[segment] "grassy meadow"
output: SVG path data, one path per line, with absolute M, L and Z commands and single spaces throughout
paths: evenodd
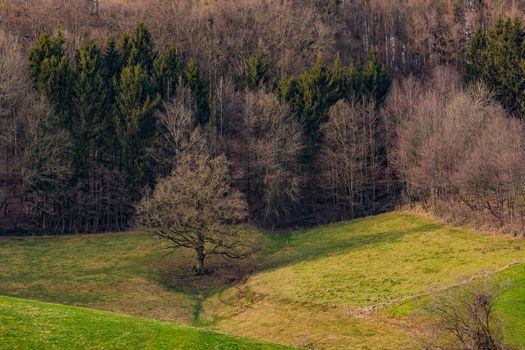
M 498 302 L 498 311 L 504 323 L 507 337 L 514 345 L 525 346 L 525 334 L 521 332 L 525 312 L 525 240 L 481 233 L 468 229 L 453 228 L 417 214 L 402 212 L 395 212 L 292 233 L 267 233 L 248 228 L 246 233 L 259 247 L 257 255 L 233 267 L 219 260 L 210 261 L 216 272 L 211 276 L 194 278 L 188 259 L 192 258 L 191 253 L 183 250 L 172 253 L 165 250 L 156 238 L 140 233 L 129 233 L 59 237 L 5 238 L 0 240 L 0 295 L 36 299 L 56 303 L 80 306 L 195 326 L 245 337 L 310 348 L 343 349 L 351 348 L 380 349 L 418 348 L 428 336 L 420 300 L 480 277 L 499 279 L 506 286 Z M 4 301 L 0 306 L 0 315 L 10 314 L 9 308 Z
M 0 332 L 1 336 L 0 349 L 119 349 L 164 349 L 191 350 L 196 349 L 245 350 L 263 350 L 292 349 L 288 347 L 250 340 L 173 324 L 82 308 L 46 303 L 30 300 L 5 297 L 0 297 Z

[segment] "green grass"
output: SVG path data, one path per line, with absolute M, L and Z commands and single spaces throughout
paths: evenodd
M 202 278 L 193 277 L 191 267 L 193 262 L 191 253 L 183 250 L 166 256 L 158 241 L 152 237 L 138 233 L 14 239 L 0 239 L 0 294 L 89 307 L 155 319 L 195 325 L 247 337 L 301 346 L 334 349 L 407 349 L 420 347 L 419 339 L 425 336 L 417 315 L 420 311 L 420 297 L 450 288 L 464 281 L 495 273 L 510 282 L 498 305 L 509 338 L 515 344 L 525 346 L 525 335 L 521 330 L 525 321 L 525 264 L 506 269 L 509 265 L 525 263 L 525 240 L 481 233 L 468 229 L 453 228 L 420 215 L 403 212 L 393 212 L 377 216 L 292 233 L 268 234 L 251 229 L 246 232 L 262 248 L 255 256 L 235 267 L 216 260 L 209 263 L 217 269 L 215 275 Z
M 0 349 L 144 349 L 185 349 L 192 350 L 197 349 L 246 350 L 250 349 L 271 350 L 291 348 L 212 332 L 155 321 L 88 309 L 6 297 L 0 297 L 0 332 L 1 336 Z
M 511 264 L 525 261 L 525 241 L 497 236 L 491 236 L 438 224 L 426 218 L 410 214 L 393 213 L 329 226 L 319 229 L 296 233 L 287 239 L 286 245 L 271 258 L 272 268 L 253 276 L 248 284 L 253 289 L 272 297 L 298 302 L 306 301 L 317 304 L 348 307 L 354 309 L 386 304 L 440 289 L 483 273 L 490 273 Z

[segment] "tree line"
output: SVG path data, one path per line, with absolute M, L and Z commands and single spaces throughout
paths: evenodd
M 62 232 L 112 231 L 129 228 L 138 202 L 152 192 L 158 182 L 174 173 L 179 159 L 189 155 L 227 159 L 233 188 L 242 192 L 247 204 L 247 219 L 269 227 L 313 224 L 385 211 L 402 202 L 419 203 L 456 218 L 474 217 L 502 226 L 521 227 L 521 168 L 509 162 L 520 153 L 519 136 L 523 106 L 523 25 L 509 6 L 483 2 L 443 7 L 437 25 L 444 36 L 427 42 L 434 58 L 410 67 L 407 62 L 409 49 L 422 57 L 424 51 L 407 46 L 419 36 L 404 32 L 402 52 L 398 39 L 415 13 L 408 11 L 389 45 L 384 46 L 375 21 L 384 17 L 387 6 L 379 1 L 356 8 L 352 2 L 268 3 L 267 11 L 288 10 L 281 24 L 291 37 L 289 41 L 268 32 L 272 16 L 259 17 L 256 10 L 266 2 L 248 2 L 214 5 L 215 12 L 199 19 L 189 12 L 195 5 L 177 3 L 178 17 L 186 26 L 172 26 L 156 8 L 171 14 L 172 10 L 162 2 L 146 11 L 154 15 L 127 32 L 80 34 L 69 25 L 51 35 L 49 30 L 29 44 L 12 34 L 2 33 L 2 134 L 0 138 L 3 162 L 0 198 L 5 227 L 17 227 L 29 222 L 47 231 Z M 365 48 L 351 50 L 340 41 L 346 34 L 330 31 L 313 33 L 289 17 L 290 13 L 304 13 L 306 22 L 320 26 L 332 21 L 365 21 L 352 34 Z M 445 32 L 451 34 L 451 23 L 458 24 L 461 44 L 451 57 L 438 50 L 441 44 L 451 47 Z M 116 5 L 86 19 L 89 28 L 107 28 L 108 14 L 125 9 Z M 501 125 L 493 128 L 509 134 L 495 141 L 496 132 L 483 132 L 489 123 Z M 501 162 L 500 169 L 486 170 L 487 154 Z M 500 153 L 477 154 L 490 140 Z M 477 160 L 468 170 L 454 165 L 461 155 L 460 165 Z M 271 38 L 280 47 L 274 50 L 265 45 Z M 510 14 L 510 18 L 494 19 L 495 14 Z M 243 18 L 244 30 L 232 24 Z M 460 100 L 470 109 L 457 109 Z M 163 30 L 151 18 L 166 25 Z
M 131 34 L 125 33 L 117 39 L 110 35 L 101 47 L 89 39 L 71 54 L 63 34 L 59 29 L 55 34 L 43 33 L 29 51 L 29 63 L 12 68 L 12 73 L 21 68 L 26 69 L 33 86 L 32 100 L 38 99 L 45 105 L 38 131 L 47 137 L 62 135 L 59 140 L 44 142 L 53 147 L 53 162 L 46 165 L 46 181 L 28 177 L 14 196 L 21 203 L 15 204 L 30 212 L 31 217 L 42 229 L 57 232 L 82 232 L 123 230 L 129 227 L 135 205 L 145 193 L 152 189 L 159 178 L 171 172 L 181 148 L 180 139 L 173 143 L 174 134 L 201 130 L 206 146 L 201 151 L 212 155 L 227 154 L 237 165 L 237 186 L 246 194 L 252 219 L 272 227 L 301 216 L 312 216 L 316 207 L 324 205 L 325 198 L 305 194 L 312 188 L 321 186 L 314 180 L 318 167 L 323 165 L 318 156 L 323 144 L 322 125 L 328 120 L 329 110 L 337 101 L 373 101 L 378 106 L 384 98 L 390 84 L 389 76 L 373 53 L 365 63 L 346 65 L 338 58 L 330 65 L 320 56 L 309 69 L 296 76 L 278 76 L 268 60 L 258 53 L 251 55 L 240 69 L 241 80 L 237 84 L 227 79 L 218 86 L 213 86 L 193 58 L 182 59 L 174 47 L 158 52 L 148 29 L 140 22 Z M 43 159 L 24 160 L 11 153 L 9 161 L 20 162 L 10 177 L 20 179 L 28 167 L 39 166 Z M 6 34 L 6 45 L 12 50 L 20 50 L 19 44 Z M 186 114 L 191 122 L 174 126 L 181 113 Z M 19 111 L 11 110 L 11 124 L 19 123 Z M 29 150 L 29 139 L 26 144 L 8 145 L 19 150 Z M 13 205 L 6 194 L 3 206 Z M 15 132 L 27 137 L 24 127 Z

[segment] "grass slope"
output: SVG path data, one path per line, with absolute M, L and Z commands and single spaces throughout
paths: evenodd
M 81 308 L 6 297 L 0 297 L 0 349 L 139 349 L 215 349 L 228 350 L 255 349 L 266 350 L 289 349 L 288 347 L 264 343 L 232 336 L 150 320 Z
M 302 232 L 283 238 L 282 247 L 271 256 L 267 268 L 250 277 L 244 285 L 223 292 L 208 300 L 205 306 L 205 314 L 216 329 L 254 337 L 283 342 L 292 337 L 295 344 L 307 345 L 314 344 L 329 348 L 344 348 L 349 345 L 356 348 L 417 348 L 423 335 L 409 330 L 416 323 L 407 318 L 387 318 L 381 309 L 390 304 L 395 305 L 419 296 L 436 292 L 457 284 L 525 261 L 525 240 L 484 234 L 440 224 L 422 216 L 397 212 L 346 222 Z M 525 311 L 525 304 L 520 304 L 521 309 L 514 305 L 513 316 L 506 314 L 517 323 L 525 323 L 520 313 Z M 519 344 L 525 345 L 525 334 L 517 335 Z M 513 296 L 525 300 L 522 290 Z M 253 327 L 263 321 L 265 328 Z M 341 321 L 346 325 L 341 330 Z
M 0 239 L 0 294 L 25 297 L 126 313 L 155 319 L 187 323 L 248 337 L 307 347 L 380 349 L 417 348 L 425 330 L 418 328 L 418 305 L 410 300 L 451 287 L 463 281 L 505 270 L 496 275 L 511 282 L 502 297 L 499 309 L 514 343 L 525 346 L 525 334 L 519 330 L 525 319 L 525 274 L 523 264 L 506 270 L 510 265 L 523 263 L 525 259 L 525 240 L 485 234 L 443 225 L 423 216 L 402 212 L 395 212 L 293 233 L 267 234 L 252 229 L 248 234 L 263 248 L 256 256 L 235 269 L 220 265 L 215 276 L 203 278 L 192 277 L 188 266 L 189 252 L 179 251 L 167 257 L 155 238 L 140 234 L 95 235 L 63 237 Z M 256 271 L 245 279 L 238 279 L 249 272 Z

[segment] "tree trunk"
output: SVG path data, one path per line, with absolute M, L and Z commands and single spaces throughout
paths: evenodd
M 205 258 L 204 247 L 202 246 L 200 246 L 196 248 L 197 258 L 197 264 L 198 262 L 196 274 L 199 276 L 202 276 L 206 274 L 205 263 L 204 265 Z

